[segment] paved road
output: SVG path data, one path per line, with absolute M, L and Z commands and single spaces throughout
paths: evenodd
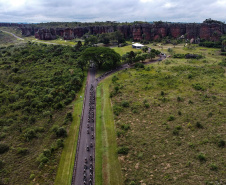
M 5 31 L 1 30 L 0 31 L 10 34 L 16 38 L 20 40 L 24 40 L 25 39 L 21 38 L 10 32 Z
M 92 185 L 95 183 L 95 178 L 94 180 L 95 174 L 94 170 L 95 168 L 95 130 L 96 98 L 95 99 L 96 92 L 96 88 L 99 82 L 108 76 L 116 72 L 124 69 L 134 67 L 127 64 L 125 64 L 114 70 L 107 72 L 96 79 L 95 78 L 95 69 L 91 68 L 88 73 L 86 88 L 83 107 L 83 116 L 81 119 L 80 132 L 79 139 L 77 145 L 77 150 L 74 169 L 72 183 L 72 185 L 85 185 L 83 184 Z M 157 60 L 151 61 L 144 64 L 148 64 L 160 61 L 166 58 L 162 56 Z M 92 142 L 92 147 L 90 146 Z
M 72 179 L 72 185 L 81 185 L 85 184 L 89 185 L 94 184 L 93 180 L 94 180 L 94 160 L 95 151 L 94 153 L 95 141 L 95 106 L 96 108 L 95 101 L 95 97 L 96 87 L 93 85 L 95 81 L 95 69 L 90 69 L 88 73 L 86 88 L 83 111 L 83 118 L 81 122 L 80 133 L 80 138 L 78 142 L 77 152 L 76 157 L 76 162 L 73 177 L 74 175 L 74 179 Z

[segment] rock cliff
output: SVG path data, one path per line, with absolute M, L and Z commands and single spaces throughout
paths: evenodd
M 51 40 L 55 39 L 59 36 L 67 40 L 71 40 L 75 38 L 79 38 L 83 36 L 88 33 L 89 34 L 96 35 L 104 33 L 110 33 L 118 30 L 123 34 L 126 39 L 131 38 L 135 41 L 139 41 L 143 39 L 148 40 L 156 40 L 164 38 L 168 36 L 169 37 L 177 38 L 183 36 L 187 39 L 203 39 L 207 40 L 216 41 L 220 40 L 221 35 L 226 33 L 226 25 L 222 23 L 200 23 L 202 24 L 194 23 L 163 23 L 147 24 L 149 23 L 141 24 L 134 24 L 110 26 L 90 26 L 70 28 L 39 28 L 32 25 L 27 24 L 5 23 L 0 23 L 0 26 L 15 26 L 21 29 L 22 35 L 26 36 L 35 35 L 36 38 L 42 40 Z

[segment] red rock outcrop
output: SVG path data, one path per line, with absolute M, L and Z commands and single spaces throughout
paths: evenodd
M 185 24 L 179 23 L 165 23 L 147 24 L 149 23 L 143 24 L 136 24 L 108 26 L 92 26 L 69 28 L 52 28 L 48 29 L 44 28 L 38 28 L 35 26 L 27 24 L 5 23 L 0 23 L 0 26 L 15 26 L 21 29 L 22 35 L 26 36 L 35 35 L 36 39 L 46 40 L 50 40 L 55 39 L 59 36 L 64 38 L 65 40 L 69 40 L 82 37 L 84 34 L 88 33 L 94 35 L 105 33 L 110 33 L 118 30 L 123 34 L 125 38 L 131 38 L 136 41 L 144 40 L 156 40 L 164 38 L 168 36 L 175 38 L 181 37 L 183 34 L 186 39 L 202 39 L 214 41 L 219 41 L 222 34 L 226 34 L 226 25 L 222 23 L 223 24 L 217 23 L 201 23 L 203 24 L 191 23 Z
M 51 29 L 39 29 L 35 34 L 35 38 L 36 38 L 40 40 L 52 40 L 56 39 L 56 33 L 55 29 L 49 28 Z

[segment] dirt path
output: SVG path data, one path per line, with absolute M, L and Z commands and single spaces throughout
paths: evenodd
M 1 30 L 0 31 L 10 34 L 16 38 L 20 40 L 24 40 L 25 39 L 21 38 L 10 32 L 5 31 Z

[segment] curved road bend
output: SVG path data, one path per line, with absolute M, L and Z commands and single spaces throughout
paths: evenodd
M 16 38 L 20 40 L 24 40 L 25 39 L 21 38 L 10 32 L 5 31 L 1 30 L 0 31 L 10 34 Z
M 84 104 L 81 123 L 79 134 L 80 134 L 79 138 L 77 145 L 77 149 L 74 169 L 72 181 L 72 185 L 91 185 L 95 184 L 95 178 L 94 180 L 95 174 L 94 170 L 95 168 L 95 121 L 96 121 L 95 117 L 96 109 L 95 111 L 96 105 L 96 88 L 99 82 L 108 76 L 116 72 L 128 68 L 132 68 L 127 64 L 125 64 L 114 70 L 107 72 L 96 79 L 95 78 L 95 69 L 91 68 L 88 73 L 86 88 L 86 91 L 84 95 Z M 167 57 L 162 56 L 157 60 L 151 61 L 144 64 L 148 64 L 164 60 Z

